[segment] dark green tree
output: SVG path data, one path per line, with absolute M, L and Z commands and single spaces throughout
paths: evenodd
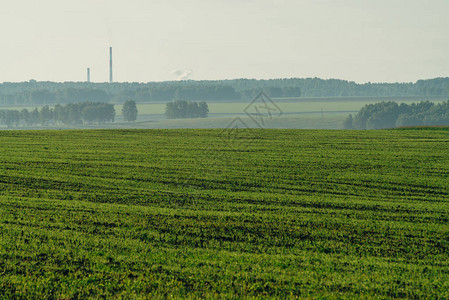
M 122 108 L 122 113 L 124 120 L 130 122 L 130 121 L 134 121 L 137 119 L 138 111 L 136 104 L 136 102 L 132 100 L 129 100 L 125 102 Z
M 31 125 L 32 123 L 31 124 L 30 112 L 25 108 L 20 111 L 20 115 L 19 116 L 21 120 L 22 121 L 26 123 L 26 125 Z
M 383 102 L 364 106 L 353 118 L 353 127 L 356 129 L 375 129 L 410 126 L 422 126 L 449 125 L 449 101 L 447 101 L 437 104 L 427 101 L 409 105 L 403 104 L 399 105 L 393 102 Z
M 343 125 L 344 129 L 353 129 L 353 118 L 351 114 L 344 120 Z
M 194 102 L 182 100 L 177 100 L 177 101 L 166 103 L 166 110 L 165 114 L 168 119 L 193 118 L 206 118 L 209 111 L 208 106 L 206 102 Z
M 33 124 L 38 124 L 39 122 L 39 112 L 37 108 L 35 108 L 30 114 L 30 123 Z
M 198 104 L 198 116 L 201 118 L 207 118 L 209 111 L 209 109 L 207 103 L 203 101 Z
M 19 111 L 15 110 L 7 110 L 6 112 L 5 110 L 4 121 L 8 128 L 13 127 L 17 127 L 19 124 L 20 119 L 20 115 Z
M 48 105 L 42 107 L 39 113 L 39 118 L 42 125 L 44 125 L 48 124 L 51 119 L 52 115 L 52 113 Z

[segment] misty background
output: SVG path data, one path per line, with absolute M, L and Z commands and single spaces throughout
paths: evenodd
M 2 42 L 0 53 L 0 82 L 19 82 L 34 79 L 38 81 L 86 81 L 86 67 L 91 67 L 92 82 L 106 82 L 108 78 L 108 47 L 114 47 L 114 80 L 121 82 L 144 82 L 182 79 L 209 80 L 232 78 L 274 78 L 307 77 L 336 78 L 360 82 L 414 82 L 421 79 L 447 76 L 449 68 L 449 41 L 447 37 L 449 1 L 443 0 L 383 0 L 379 1 L 357 0 L 239 0 L 143 1 L 139 0 L 121 1 L 88 0 L 70 1 L 43 0 L 37 1 L 18 0 L 3 3 L 0 15 Z

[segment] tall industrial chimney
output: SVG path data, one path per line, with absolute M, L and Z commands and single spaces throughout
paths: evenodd
M 87 68 L 87 82 L 90 83 L 91 82 L 90 79 L 90 68 Z
M 110 47 L 110 74 L 109 83 L 113 83 L 113 72 L 112 57 L 112 47 Z

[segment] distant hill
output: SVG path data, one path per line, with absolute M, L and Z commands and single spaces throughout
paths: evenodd
M 370 83 L 360 84 L 346 80 L 310 78 L 292 78 L 290 79 L 272 79 L 268 80 L 240 79 L 212 81 L 185 81 L 134 83 L 103 83 L 69 82 L 60 83 L 52 82 L 39 82 L 32 80 L 28 82 L 14 83 L 7 82 L 0 84 L 0 106 L 35 105 L 73 103 L 89 101 L 97 101 L 115 103 L 122 103 L 127 100 L 134 100 L 141 103 L 146 102 L 182 100 L 198 100 L 203 101 L 224 100 L 245 100 L 253 98 L 261 89 L 274 98 L 323 97 L 418 97 L 449 99 L 449 78 L 438 78 L 418 81 L 414 83 Z

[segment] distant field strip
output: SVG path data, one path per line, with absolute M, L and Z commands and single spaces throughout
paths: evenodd
M 345 97 L 339 98 L 282 98 L 273 100 L 282 112 L 282 115 L 271 118 L 266 118 L 263 128 L 284 129 L 342 129 L 344 119 L 350 114 L 355 115 L 364 105 L 384 101 L 395 101 L 399 103 L 409 103 L 419 102 L 427 99 L 423 97 Z M 166 103 L 141 103 L 137 105 L 139 114 L 136 122 L 124 122 L 121 112 L 123 106 L 115 104 L 116 117 L 114 123 L 83 125 L 57 125 L 33 127 L 28 129 L 53 129 L 57 128 L 66 129 L 84 129 L 88 128 L 95 129 L 170 129 L 193 128 L 227 128 L 237 117 L 244 118 L 247 126 L 253 128 L 257 128 L 261 126 L 248 119 L 245 110 L 252 101 L 237 100 L 239 101 L 208 101 L 209 113 L 209 118 L 189 119 L 180 119 L 170 120 L 166 118 L 165 113 Z M 35 107 L 24 107 L 4 107 L 0 109 L 6 109 L 21 110 L 25 108 L 32 112 Z M 443 102 L 438 99 L 432 99 L 433 103 Z M 0 125 L 0 128 L 6 129 L 6 125 Z M 262 113 L 267 112 L 262 109 Z
M 449 129 L 439 128 L 435 130 L 334 131 L 330 130 L 116 130 L 0 131 L 0 295 L 5 298 L 117 298 L 162 297 L 185 298 L 300 297 L 323 298 L 449 298 Z
M 355 112 L 359 111 L 364 105 L 380 101 L 371 100 L 369 101 L 352 101 L 349 99 L 343 99 L 340 101 L 331 101 L 324 99 L 319 99 L 306 101 L 277 99 L 275 102 L 281 109 L 285 113 L 306 113 L 311 112 L 320 113 L 322 109 L 325 112 L 337 112 L 339 111 L 346 112 L 350 111 Z M 215 114 L 225 114 L 236 113 L 234 114 L 244 113 L 244 109 L 249 105 L 250 101 L 243 102 L 233 102 L 225 103 L 211 102 L 208 104 L 210 113 Z M 139 114 L 164 114 L 165 110 L 165 104 L 138 104 Z M 403 101 L 398 101 L 398 103 L 412 103 L 420 101 L 405 100 Z M 116 106 L 117 113 L 121 111 L 121 106 L 117 105 Z M 433 101 L 437 103 L 442 101 Z

